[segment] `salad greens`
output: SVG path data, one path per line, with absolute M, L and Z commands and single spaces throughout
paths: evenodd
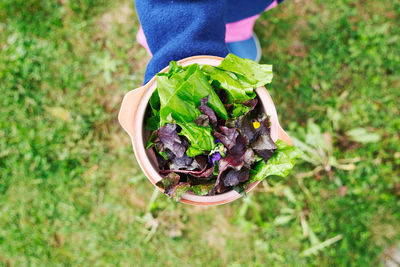
M 241 59 L 235 56 L 227 56 L 218 67 L 223 70 L 231 72 L 237 77 L 242 84 L 246 83 L 250 85 L 254 88 L 262 86 L 271 82 L 273 77 L 272 69 L 272 65 L 260 64 L 248 59 Z
M 279 140 L 275 142 L 271 139 L 269 117 L 265 114 L 255 92 L 255 88 L 270 83 L 272 79 L 272 66 L 261 64 L 229 54 L 218 67 L 206 65 L 201 66 L 194 64 L 184 67 L 172 60 L 168 73 L 157 73 L 157 88 L 151 96 L 147 112 L 146 129 L 152 131 L 146 149 L 154 149 L 163 179 L 158 184 L 170 198 L 179 201 L 185 192 L 190 191 L 199 195 L 213 195 L 235 190 L 243 194 L 249 183 L 262 180 L 271 175 L 286 176 L 293 167 L 300 153 L 297 149 Z
M 266 164 L 264 161 L 259 161 L 256 165 L 251 171 L 251 175 L 250 183 L 258 180 L 262 180 L 269 176 L 274 175 L 284 177 L 288 175 L 290 171 L 294 166 L 296 162 L 296 158 L 300 158 L 301 154 L 300 150 L 294 147 L 289 145 L 283 141 L 277 140 L 275 144 L 278 148 Z

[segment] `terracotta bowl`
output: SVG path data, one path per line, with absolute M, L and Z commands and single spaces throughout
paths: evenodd
M 156 77 L 153 77 L 149 82 L 141 87 L 128 92 L 123 99 L 119 115 L 119 121 L 121 125 L 130 136 L 135 154 L 138 162 L 143 171 L 152 184 L 162 191 L 164 190 L 156 186 L 156 183 L 162 179 L 160 175 L 158 165 L 153 150 L 145 150 L 146 138 L 150 135 L 144 126 L 145 119 L 144 116 L 150 97 L 157 86 Z M 280 139 L 291 145 L 292 143 L 290 138 L 282 128 L 279 123 L 277 113 L 273 102 L 268 92 L 265 87 L 258 87 L 256 92 L 264 108 L 264 111 L 270 116 L 271 126 L 271 136 L 274 141 Z M 218 205 L 231 202 L 241 197 L 241 195 L 232 189 L 231 191 L 225 193 L 213 196 L 199 196 L 189 192 L 185 193 L 179 202 L 195 205 Z M 181 65 L 185 66 L 196 63 L 200 65 L 210 65 L 215 66 L 219 65 L 223 58 L 212 56 L 201 55 L 186 58 L 179 61 Z M 259 180 L 249 185 L 245 192 L 250 191 L 259 184 Z M 167 72 L 169 67 L 165 67 L 161 72 Z

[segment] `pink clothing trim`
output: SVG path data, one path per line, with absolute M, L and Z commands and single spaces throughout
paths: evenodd
M 226 24 L 226 30 L 225 41 L 226 43 L 242 41 L 246 40 L 252 37 L 254 24 L 257 19 L 260 15 L 255 15 L 248 18 L 235 22 Z M 136 36 L 137 41 L 146 49 L 150 56 L 152 56 L 152 54 L 147 43 L 145 35 L 141 26 Z M 277 0 L 276 0 L 268 6 L 265 10 L 266 11 L 273 8 L 277 6 Z
M 260 15 L 255 15 L 248 18 L 235 22 L 226 24 L 226 30 L 225 41 L 226 43 L 242 41 L 246 40 L 252 37 L 253 31 L 254 26 L 255 22 Z M 273 8 L 277 5 L 277 0 L 276 0 L 268 6 L 265 10 L 266 11 Z
M 150 56 L 152 56 L 152 54 L 147 43 L 147 41 L 145 35 L 141 26 L 140 26 L 139 30 L 136 36 L 136 38 L 139 43 L 140 44 L 145 48 Z
M 235 22 L 226 24 L 226 29 L 225 42 L 228 43 L 232 42 L 243 41 L 248 39 L 252 37 L 253 31 L 253 29 L 255 22 L 260 15 L 254 15 L 254 16 Z

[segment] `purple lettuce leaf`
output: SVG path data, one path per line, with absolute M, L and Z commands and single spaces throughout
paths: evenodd
M 207 166 L 208 162 L 208 157 L 205 155 L 199 155 L 195 157 L 195 160 L 199 165 L 200 166 L 199 169 L 203 169 L 206 164 Z
M 227 121 L 227 126 L 229 127 L 238 129 L 241 135 L 246 136 L 249 142 L 250 143 L 254 142 L 257 139 L 259 130 L 255 129 L 254 125 L 253 124 L 254 120 L 255 119 L 251 118 L 250 113 L 247 114 L 242 116 L 240 116 L 234 119 Z
M 258 99 L 256 98 L 252 99 L 251 99 L 242 103 L 245 106 L 250 107 L 250 110 L 247 112 L 250 112 L 255 108 L 258 103 Z
M 244 167 L 239 170 L 231 169 L 226 172 L 224 177 L 223 180 L 225 186 L 229 187 L 238 185 L 239 183 L 247 181 L 249 178 L 249 173 L 250 169 L 246 167 Z
M 207 165 L 206 165 L 200 170 L 193 170 L 177 169 L 161 170 L 160 173 L 163 174 L 167 174 L 172 172 L 186 174 L 195 175 L 199 175 L 205 171 L 207 167 Z
M 188 146 L 188 143 L 182 138 L 177 134 L 177 125 L 168 123 L 161 127 L 156 131 L 157 139 L 156 137 L 155 144 L 158 140 L 159 142 L 158 146 L 160 151 L 165 151 L 165 149 L 169 149 L 175 156 L 179 158 L 183 156 L 185 153 Z
M 185 169 L 172 168 L 178 166 L 170 164 L 170 169 L 168 170 L 161 170 L 160 172 L 161 174 L 176 173 L 191 175 L 191 176 L 201 178 L 206 178 L 210 177 L 214 169 L 214 166 L 210 166 L 208 163 L 207 156 L 201 155 L 202 156 L 197 156 L 194 158 L 192 158 L 185 156 L 193 161 L 189 165 L 181 167 Z
M 257 155 L 263 158 L 265 163 L 271 158 L 277 149 L 276 145 L 273 141 L 269 134 L 263 134 L 265 135 L 260 135 L 257 140 L 253 143 L 252 142 L 251 146 Z
M 220 173 L 227 169 L 229 167 L 239 170 L 244 165 L 251 165 L 254 160 L 254 154 L 252 150 L 252 149 L 247 147 L 248 143 L 246 138 L 241 135 L 237 135 L 239 136 L 236 139 L 236 144 L 232 148 L 227 154 L 227 156 L 219 161 L 219 168 Z
M 216 83 L 214 83 L 212 84 L 214 89 L 216 89 L 217 94 L 219 97 L 221 101 L 224 105 L 228 103 L 229 99 L 229 96 L 226 90 L 220 89 L 219 88 L 219 87 L 214 84 Z
M 269 116 L 264 113 L 261 114 L 254 120 L 260 123 L 260 127 L 259 127 L 256 129 L 259 134 L 259 135 L 270 134 L 270 130 L 271 124 L 269 118 Z
M 205 127 L 209 126 L 209 116 L 208 116 L 204 114 L 200 114 L 194 121 L 197 126 Z
M 270 124 L 269 117 L 265 114 L 257 118 L 252 118 L 249 112 L 247 115 L 241 116 L 232 120 L 228 122 L 228 125 L 237 127 L 237 128 L 240 133 L 248 138 L 250 145 L 258 156 L 262 157 L 266 163 L 271 156 L 273 155 L 277 148 L 270 135 Z
M 262 114 L 262 116 L 258 117 L 256 122 L 258 122 L 260 126 L 256 129 L 258 137 L 255 141 L 251 143 L 251 146 L 257 155 L 262 157 L 263 158 L 265 163 L 267 163 L 268 159 L 271 158 L 274 153 L 277 149 L 277 147 L 270 135 L 270 122 L 269 118 L 266 114 Z M 253 125 L 254 127 L 254 122 Z
M 207 168 L 209 166 L 205 165 L 203 169 L 198 171 L 194 170 L 161 170 L 160 173 L 163 174 L 173 173 L 186 174 L 190 175 L 194 177 L 203 178 L 201 177 L 207 178 L 211 175 L 214 169 L 214 166 Z
M 226 192 L 230 190 L 232 188 L 230 187 L 225 186 L 223 182 L 220 181 L 222 181 L 221 177 L 218 181 L 218 177 L 217 180 L 215 184 L 211 190 L 210 191 L 208 195 L 212 196 L 217 194 L 221 194 Z
M 213 179 L 212 174 L 214 170 L 214 166 L 212 166 L 208 168 L 200 174 L 196 175 L 196 174 L 191 176 L 194 176 L 192 177 L 200 178 L 204 178 Z
M 181 157 L 176 157 L 172 159 L 171 160 L 171 164 L 170 162 L 169 168 L 173 170 L 177 170 L 181 169 L 190 170 L 201 169 L 201 167 L 197 161 L 193 158 L 189 157 L 185 154 Z
M 220 132 L 214 131 L 213 132 L 214 137 L 218 139 L 228 150 L 230 150 L 235 146 L 236 142 L 236 140 L 239 134 L 235 128 L 229 128 L 224 126 L 220 126 L 219 128 Z
M 248 142 L 247 138 L 243 137 L 242 135 L 238 135 L 236 139 L 236 144 L 232 148 L 227 154 L 225 158 L 221 159 L 219 162 L 219 173 L 214 187 L 210 193 L 212 195 L 218 193 L 222 193 L 227 187 L 223 181 L 224 178 L 223 173 L 229 168 L 237 171 L 241 170 L 244 165 L 248 169 L 254 161 L 254 153 L 252 149 L 247 147 Z
M 212 108 L 210 108 L 207 104 L 209 97 L 210 96 L 208 96 L 201 99 L 201 104 L 198 108 L 203 114 L 208 116 L 209 120 L 210 123 L 214 126 L 218 125 L 217 124 L 217 117 L 215 113 Z

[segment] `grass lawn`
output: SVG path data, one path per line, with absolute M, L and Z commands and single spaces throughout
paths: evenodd
M 263 182 L 248 197 L 223 206 L 206 208 L 174 203 L 154 189 L 140 170 L 132 152 L 129 139 L 117 122 L 117 115 L 123 95 L 141 84 L 148 57 L 135 39 L 139 24 L 132 1 L 80 1 L 2 0 L 0 7 L 0 266 L 308 266 L 380 266 L 390 255 L 390 249 L 400 241 L 400 26 L 400 3 L 396 1 L 350 0 L 329 1 L 289 0 L 260 17 L 255 28 L 263 48 L 262 63 L 274 64 L 274 78 L 269 90 L 276 104 L 282 125 L 295 137 L 296 145 L 305 152 L 291 176 L 284 179 L 275 177 Z

